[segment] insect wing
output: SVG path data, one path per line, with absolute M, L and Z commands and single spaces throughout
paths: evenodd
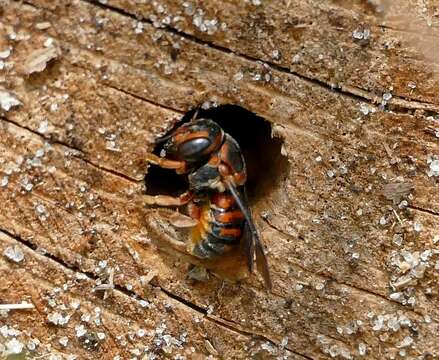
M 252 274 L 254 271 L 254 264 L 255 246 L 255 242 L 253 239 L 252 233 L 251 232 L 250 227 L 247 221 L 245 221 L 244 226 L 242 239 L 247 262 L 248 269 Z
M 247 195 L 244 187 L 242 197 L 232 182 L 226 180 L 227 187 L 235 199 L 246 220 L 243 237 L 245 251 L 246 253 L 248 267 L 250 272 L 253 272 L 254 268 L 254 258 L 256 254 L 256 262 L 257 268 L 263 277 L 266 288 L 271 290 L 272 286 L 271 279 L 269 271 L 268 264 L 265 254 L 264 248 L 260 240 L 258 232 L 252 219 L 251 211 L 248 205 Z
M 256 263 L 258 271 L 262 274 L 266 288 L 270 290 L 272 289 L 272 285 L 271 278 L 268 266 L 268 262 L 266 257 L 265 252 L 263 245 L 259 239 L 259 238 L 255 241 L 254 248 L 255 246 L 256 258 Z

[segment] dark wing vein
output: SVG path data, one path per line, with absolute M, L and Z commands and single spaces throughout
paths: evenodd
M 263 245 L 260 240 L 258 232 L 252 219 L 251 209 L 248 205 L 247 195 L 244 186 L 242 197 L 232 182 L 226 180 L 226 184 L 229 190 L 235 199 L 239 207 L 243 213 L 246 221 L 244 232 L 245 249 L 247 258 L 247 264 L 250 272 L 254 272 L 254 258 L 256 253 L 256 263 L 258 271 L 260 272 L 264 279 L 265 285 L 268 289 L 272 288 L 271 279 Z

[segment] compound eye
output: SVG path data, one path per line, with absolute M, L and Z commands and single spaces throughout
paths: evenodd
M 185 142 L 179 146 L 178 152 L 181 157 L 187 160 L 198 160 L 199 157 L 205 155 L 204 152 L 211 144 L 210 140 L 206 138 L 196 138 Z

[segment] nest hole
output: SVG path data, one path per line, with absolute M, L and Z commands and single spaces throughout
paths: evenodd
M 269 195 L 287 173 L 288 161 L 281 153 L 282 139 L 272 137 L 271 123 L 249 111 L 237 105 L 222 105 L 214 108 L 198 110 L 197 118 L 210 118 L 216 122 L 230 135 L 238 142 L 243 153 L 247 166 L 247 181 L 246 186 L 250 203 L 253 203 Z M 187 183 L 184 176 L 178 175 L 173 171 L 160 168 L 156 166 L 151 166 L 145 179 L 146 186 L 148 194 L 153 195 L 162 194 L 175 196 L 187 190 Z M 182 124 L 191 120 L 197 110 L 189 110 L 169 133 Z M 154 150 L 155 155 L 160 153 L 161 147 L 157 146 Z

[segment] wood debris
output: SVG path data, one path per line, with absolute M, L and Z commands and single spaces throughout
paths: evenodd
M 413 184 L 406 182 L 401 182 L 399 183 L 390 183 L 385 185 L 383 189 L 383 194 L 386 199 L 391 200 L 395 203 L 398 203 L 411 193 L 414 187 Z
M 21 105 L 21 103 L 15 95 L 8 91 L 4 89 L 0 88 L 0 108 L 7 112 L 8 111 L 12 108 Z
M 32 304 L 22 302 L 24 303 L 10 304 L 0 304 L 0 310 L 15 310 L 32 309 L 36 307 Z
M 38 49 L 29 54 L 25 61 L 23 65 L 23 70 L 25 74 L 29 75 L 33 73 L 45 71 L 46 67 L 49 62 L 55 59 L 59 56 L 59 51 L 55 46 L 50 46 L 44 48 Z

